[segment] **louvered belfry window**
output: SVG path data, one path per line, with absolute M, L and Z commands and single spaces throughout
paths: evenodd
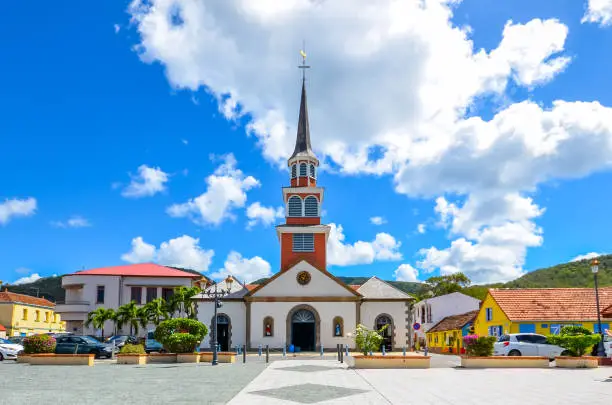
M 314 234 L 293 234 L 293 252 L 314 252 Z
M 293 196 L 289 198 L 288 203 L 288 216 L 291 217 L 301 217 L 302 215 L 302 199 L 298 196 Z
M 308 217 L 317 217 L 318 215 L 318 202 L 317 198 L 313 196 L 310 196 L 305 199 L 305 216 Z
M 308 172 L 308 167 L 306 163 L 301 163 L 300 166 L 300 177 L 306 177 L 308 175 L 307 170 Z

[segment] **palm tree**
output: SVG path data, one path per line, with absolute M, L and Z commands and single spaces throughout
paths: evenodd
M 123 305 L 118 308 L 117 313 L 117 323 L 119 330 L 127 323 L 130 327 L 130 336 L 134 333 L 138 334 L 140 324 L 139 317 L 142 313 L 139 313 L 139 308 L 134 301 L 130 301 L 132 302 Z
M 88 327 L 92 324 L 95 329 L 100 329 L 101 331 L 102 337 L 104 337 L 104 326 L 105 322 L 109 320 L 113 320 L 115 315 L 115 311 L 111 309 L 107 309 L 102 307 L 100 307 L 95 310 L 89 313 L 85 322 L 85 326 Z
M 161 318 L 167 319 L 168 317 L 167 304 L 163 298 L 158 298 L 151 301 L 144 306 L 144 314 L 146 319 L 148 323 L 153 323 L 156 327 L 161 322 Z
M 200 293 L 201 289 L 198 287 L 188 287 L 182 286 L 177 288 L 176 288 L 174 293 L 171 299 L 175 301 L 180 316 L 184 313 L 187 318 L 195 319 L 197 316 L 196 310 L 197 308 L 196 303 L 192 299 L 192 297 Z

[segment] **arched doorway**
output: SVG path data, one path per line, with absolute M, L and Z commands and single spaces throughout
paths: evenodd
M 384 345 L 386 351 L 392 351 L 393 343 L 394 327 L 392 317 L 386 314 L 381 314 L 376 317 L 375 323 L 375 329 L 379 330 L 386 325 L 388 325 L 387 327 L 383 332 L 383 341 L 380 348 L 381 352 Z
M 316 310 L 308 305 L 299 305 L 291 310 L 288 314 L 287 321 L 287 342 L 295 347 L 296 350 L 303 351 L 313 351 L 318 350 L 320 343 L 320 319 Z
M 221 351 L 229 351 L 230 345 L 231 322 L 229 317 L 224 314 L 217 314 L 217 343 L 219 346 Z

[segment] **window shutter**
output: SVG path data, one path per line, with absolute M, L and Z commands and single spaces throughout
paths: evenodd
M 308 217 L 317 217 L 318 215 L 318 202 L 317 198 L 313 196 L 310 196 L 305 199 L 305 216 Z
M 291 178 L 295 178 L 297 175 L 297 165 L 295 164 L 294 163 L 291 167 Z
M 307 175 L 307 164 L 305 163 L 301 163 L 300 166 L 300 177 L 306 177 Z
M 298 196 L 293 196 L 289 198 L 288 203 L 288 216 L 291 217 L 301 217 L 302 215 L 302 201 L 300 197 Z

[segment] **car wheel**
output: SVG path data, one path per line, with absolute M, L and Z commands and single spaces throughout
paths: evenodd
M 522 355 L 520 351 L 516 350 L 511 350 L 508 354 L 508 356 L 520 356 Z
M 4 357 L 2 353 L 0 351 L 0 362 L 4 360 Z
M 564 356 L 570 356 L 570 355 L 569 351 L 566 350 L 564 351 L 559 355 Z

